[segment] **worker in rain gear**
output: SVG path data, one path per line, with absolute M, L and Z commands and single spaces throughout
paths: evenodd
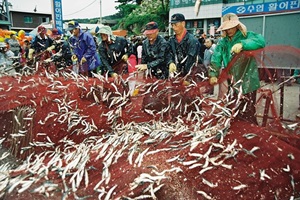
M 108 26 L 102 26 L 104 27 L 100 27 L 99 33 L 101 36 L 102 41 L 99 45 L 99 53 L 103 64 L 102 69 L 102 73 L 108 73 L 111 77 L 116 77 L 118 73 L 123 73 L 124 71 L 124 70 L 119 68 L 123 68 L 124 64 L 126 66 L 127 60 L 128 62 L 128 58 L 132 53 L 132 45 L 123 37 L 118 36 L 114 36 L 110 27 Z M 128 65 L 125 69 L 125 73 L 126 73 L 126 68 L 128 72 Z M 117 67 L 118 63 L 121 63 L 121 65 Z M 119 61 L 124 61 L 122 65 L 122 62 Z
M 92 35 L 88 32 L 84 32 L 81 28 L 77 21 L 70 21 L 69 23 L 68 21 L 68 26 L 67 30 L 71 32 L 72 35 L 69 39 L 70 46 L 73 52 L 72 59 L 73 63 L 74 61 L 78 62 L 79 66 L 80 73 L 89 76 L 91 76 L 91 72 L 101 65 L 101 62 L 99 56 L 97 55 L 97 51 L 95 42 Z
M 33 55 L 34 52 L 36 55 L 47 50 L 51 55 L 52 51 L 55 47 L 53 44 L 53 40 L 47 35 L 47 31 L 45 27 L 43 26 L 39 26 L 37 32 L 37 34 L 32 44 L 30 50 L 29 48 L 28 58 L 31 59 L 32 59 Z
M 240 22 L 238 16 L 232 13 L 230 13 L 223 16 L 223 22 L 217 31 L 222 31 L 223 38 L 219 41 L 213 54 L 211 60 L 211 64 L 209 73 L 210 79 L 210 84 L 216 84 L 218 80 L 219 73 L 222 66 L 226 68 L 229 62 L 230 62 L 234 55 L 239 54 L 243 50 L 245 51 L 250 50 L 254 50 L 265 47 L 265 40 L 263 36 L 259 34 L 253 32 L 247 31 L 246 26 Z M 234 83 L 237 83 L 241 79 L 240 83 L 242 87 L 242 91 L 243 97 L 240 107 L 243 108 L 247 103 L 246 109 L 240 112 L 238 118 L 257 124 L 257 121 L 255 115 L 256 91 L 260 86 L 260 83 L 258 71 L 257 64 L 254 58 L 249 57 L 244 59 L 243 58 L 239 59 L 237 63 L 230 69 L 229 73 L 232 75 Z M 239 88 L 239 85 L 235 85 L 235 88 Z M 237 94 L 238 90 L 234 93 Z M 229 82 L 229 85 L 233 84 Z

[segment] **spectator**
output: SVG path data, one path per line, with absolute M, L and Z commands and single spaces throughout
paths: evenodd
M 215 49 L 215 45 L 212 39 L 208 38 L 206 40 L 205 38 L 204 46 L 205 44 L 206 48 L 204 52 L 203 65 L 204 63 L 205 69 L 206 69 L 205 74 L 207 74 L 211 63 L 211 58 L 213 54 Z M 208 92 L 209 94 L 213 94 L 214 92 L 214 87 L 212 86 L 208 88 Z
M 145 28 L 144 35 L 148 38 L 143 42 L 142 51 L 142 58 L 141 63 L 143 63 L 138 65 L 135 67 L 139 70 L 149 70 L 155 77 L 160 79 L 164 79 L 168 78 L 169 72 L 168 68 L 167 66 L 170 59 L 169 58 L 169 46 L 165 39 L 161 36 L 157 34 L 159 33 L 158 24 L 155 22 L 148 22 Z
M 223 16 L 223 23 L 217 31 L 222 31 L 223 39 L 219 41 L 218 45 L 217 45 L 211 60 L 211 69 L 209 73 L 210 77 L 210 83 L 213 84 L 217 83 L 218 81 L 219 72 L 221 68 L 223 63 L 226 68 L 232 57 L 233 54 L 239 54 L 243 50 L 253 50 L 265 47 L 265 40 L 262 35 L 252 32 L 246 30 L 246 26 L 240 22 L 238 16 L 232 13 L 230 13 Z M 242 93 L 243 95 L 239 106 L 239 110 L 238 118 L 247 121 L 257 124 L 257 121 L 255 115 L 256 91 L 260 86 L 260 83 L 257 65 L 255 60 L 251 58 L 247 60 L 240 61 L 245 65 L 231 68 L 229 73 L 232 75 L 235 82 L 242 80 L 241 84 L 242 88 Z M 229 79 L 228 83 L 229 87 L 232 84 Z M 234 95 L 237 97 L 237 91 Z
M 204 56 L 203 63 L 208 70 L 209 67 L 211 62 L 211 58 L 213 54 L 215 49 L 215 45 L 212 39 L 205 39 L 204 46 L 205 44 L 206 48 L 204 52 Z
M 3 74 L 7 75 L 7 74 L 11 75 L 15 75 L 15 70 L 12 66 L 13 62 L 12 58 L 14 57 L 14 53 L 10 50 L 8 48 L 7 44 L 3 42 L 0 42 L 0 77 Z
M 14 53 L 14 56 L 19 56 L 19 55 L 21 48 L 19 41 L 17 39 L 15 34 L 11 34 L 10 36 L 10 40 L 9 38 L 8 42 L 10 50 Z
M 76 21 L 69 21 L 67 30 L 71 32 L 72 36 L 69 38 L 70 46 L 73 52 L 72 59 L 72 61 L 76 62 L 79 66 L 79 73 L 87 76 L 91 76 L 91 71 L 95 70 L 99 65 L 100 67 L 100 60 L 97 54 L 96 44 L 95 43 L 93 37 L 89 32 L 85 31 L 82 30 L 78 22 Z
M 143 39 L 141 38 L 139 38 L 137 44 L 137 64 L 141 64 L 142 56 L 142 49 Z
M 206 47 L 205 42 L 207 38 L 207 37 L 206 33 L 205 33 L 201 34 L 201 35 L 198 40 L 200 44 L 199 57 L 200 63 L 203 63 L 204 58 L 204 54 Z
M 300 84 L 300 69 L 295 69 L 293 73 L 293 77 L 292 82 L 297 82 L 295 83 Z
M 118 36 L 114 36 L 110 27 L 108 26 L 105 26 L 101 27 L 99 32 L 101 36 L 102 40 L 102 41 L 99 46 L 99 52 L 103 65 L 102 73 L 107 73 L 111 76 L 113 77 L 117 77 L 117 73 L 121 74 L 127 71 L 128 71 L 128 67 L 126 63 L 127 63 L 129 55 L 131 55 L 132 51 L 132 48 L 128 41 L 128 40 L 123 37 Z
M 295 69 L 293 73 L 293 74 L 292 78 L 293 77 L 291 82 L 297 82 L 295 83 L 300 84 L 300 69 Z M 298 110 L 300 110 L 300 94 L 299 92 L 298 99 L 299 97 L 298 106 Z M 300 118 L 300 114 L 297 114 L 296 116 L 299 120 Z

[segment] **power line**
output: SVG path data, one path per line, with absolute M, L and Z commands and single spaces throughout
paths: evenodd
M 73 13 L 69 14 L 63 15 L 63 17 L 72 15 L 80 12 L 88 7 L 97 1 L 98 0 L 96 0 L 92 2 L 85 7 Z

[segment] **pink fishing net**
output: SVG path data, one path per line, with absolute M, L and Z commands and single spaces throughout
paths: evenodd
M 267 121 L 266 126 L 257 125 L 235 119 L 238 113 L 235 99 L 228 95 L 222 98 L 206 95 L 209 85 L 200 72 L 195 72 L 187 79 L 176 77 L 170 80 L 158 80 L 136 74 L 132 76 L 126 75 L 114 79 L 96 75 L 93 79 L 77 75 L 68 71 L 52 72 L 43 70 L 31 76 L 1 77 L 0 110 L 2 146 L 8 148 L 13 155 L 19 158 L 18 167 L 8 165 L 1 165 L 0 186 L 0 197 L 6 199 L 149 199 L 287 199 L 299 197 L 300 185 L 300 151 L 299 128 L 296 121 L 286 122 L 280 118 L 276 101 L 273 82 L 268 93 L 258 92 L 258 99 L 263 94 L 271 99 L 271 111 L 257 119 Z M 272 81 L 268 66 L 281 66 L 286 62 L 299 63 L 300 54 L 298 48 L 274 46 L 251 52 L 244 52 L 239 56 L 253 57 Z M 219 78 L 220 83 L 231 77 L 227 74 L 229 68 L 224 70 Z M 264 109 L 266 102 L 257 101 L 257 109 Z M 185 87 L 184 80 L 189 80 L 190 84 Z M 236 56 L 230 66 L 235 63 Z

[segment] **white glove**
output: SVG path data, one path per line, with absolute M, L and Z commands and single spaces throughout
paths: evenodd
M 217 83 L 218 82 L 218 78 L 216 77 L 210 77 L 209 82 L 212 86 L 213 85 Z
M 234 45 L 231 50 L 231 53 L 236 53 L 237 54 L 241 52 L 242 50 L 242 43 L 238 43 Z
M 175 64 L 174 63 L 170 63 L 169 66 L 169 72 L 172 73 L 176 71 L 177 69 Z
M 135 68 L 140 71 L 143 71 L 148 69 L 146 64 L 138 64 L 140 65 L 136 65 Z
M 49 58 L 43 61 L 46 63 L 49 63 L 53 61 L 51 60 L 53 59 Z
M 116 73 L 111 73 L 111 77 L 116 78 L 118 77 L 118 74 Z
M 28 58 L 31 60 L 33 56 L 33 54 L 35 50 L 33 49 L 29 49 Z
M 53 45 L 49 47 L 48 46 L 47 51 L 52 52 L 52 50 L 56 47 Z
M 77 62 L 78 59 L 76 55 L 72 55 L 71 59 L 73 62 Z
M 83 64 L 87 61 L 85 57 L 82 57 L 81 61 L 80 62 L 81 66 Z
M 122 56 L 122 60 L 126 62 L 127 62 L 128 58 L 128 56 L 129 55 L 125 54 Z

